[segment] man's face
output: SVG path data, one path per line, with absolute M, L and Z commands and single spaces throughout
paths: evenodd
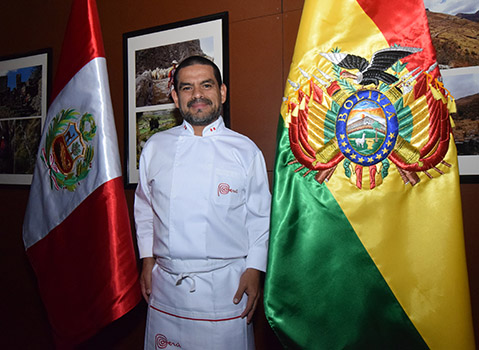
M 223 83 L 220 87 L 214 76 L 214 72 L 212 66 L 197 64 L 180 69 L 178 77 L 178 92 L 172 90 L 172 96 L 176 106 L 180 111 L 184 119 L 192 125 L 197 126 L 205 126 L 216 120 L 222 114 L 222 105 L 226 99 L 226 87 Z

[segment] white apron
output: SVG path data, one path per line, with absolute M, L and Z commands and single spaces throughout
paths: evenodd
M 243 295 L 241 302 L 237 306 L 233 302 L 233 298 L 238 286 L 241 274 L 245 271 L 245 259 L 238 259 L 222 260 L 218 259 L 198 260 L 174 260 L 158 258 L 153 270 L 153 283 L 150 298 L 145 336 L 145 350 L 170 349 L 197 350 L 201 349 L 216 350 L 254 350 L 254 337 L 252 324 L 247 325 L 246 318 L 239 317 L 245 308 L 247 301 L 247 295 Z

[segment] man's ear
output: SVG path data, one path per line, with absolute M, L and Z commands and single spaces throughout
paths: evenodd
M 175 104 L 176 107 L 179 108 L 178 97 L 178 96 L 175 89 L 174 89 L 171 91 L 171 95 Z
M 221 101 L 222 105 L 226 100 L 227 96 L 227 88 L 225 84 L 222 84 L 220 88 Z

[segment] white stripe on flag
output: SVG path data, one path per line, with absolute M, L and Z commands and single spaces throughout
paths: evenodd
M 65 219 L 88 195 L 105 182 L 122 175 L 117 142 L 117 137 L 111 102 L 105 57 L 97 57 L 84 66 L 70 81 L 60 93 L 50 107 L 42 137 L 32 184 L 30 197 L 25 218 L 23 239 L 27 249 L 45 236 Z M 74 109 L 82 115 L 89 112 L 94 118 L 97 128 L 92 144 L 94 149 L 94 156 L 89 174 L 73 192 L 63 189 L 58 190 L 51 186 L 49 171 L 40 157 L 45 146 L 46 137 L 51 121 L 62 109 Z

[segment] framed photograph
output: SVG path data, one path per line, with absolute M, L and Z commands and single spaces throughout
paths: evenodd
M 44 49 L 30 53 L 0 58 L 0 184 L 15 185 L 27 185 L 31 184 L 40 139 L 47 112 L 47 108 L 51 53 L 51 49 Z
M 436 0 L 424 0 L 425 6 L 428 10 L 427 14 L 432 38 L 437 54 L 437 59 L 445 87 L 454 98 L 456 102 L 457 112 L 451 115 L 455 124 L 453 132 L 458 152 L 459 172 L 463 183 L 479 182 L 479 46 L 477 38 L 479 37 L 479 19 L 477 15 L 479 8 L 479 2 L 472 0 L 462 0 L 451 2 L 447 2 Z
M 134 187 L 138 182 L 138 171 L 140 154 L 145 143 L 154 133 L 168 129 L 182 123 L 182 119 L 170 95 L 173 83 L 173 75 L 177 65 L 186 58 L 193 55 L 200 55 L 211 59 L 220 69 L 224 81 L 228 86 L 228 16 L 227 12 L 211 15 L 123 34 L 124 66 L 124 79 L 125 83 L 124 92 L 126 127 L 125 138 L 126 152 L 126 168 L 125 177 L 126 187 Z M 229 107 L 228 99 L 224 105 L 223 116 L 226 126 L 229 126 Z
M 446 87 L 451 93 L 456 100 L 457 113 L 452 114 L 455 125 L 453 132 L 458 152 L 459 169 L 462 182 L 479 182 L 479 66 L 442 70 L 441 73 Z

